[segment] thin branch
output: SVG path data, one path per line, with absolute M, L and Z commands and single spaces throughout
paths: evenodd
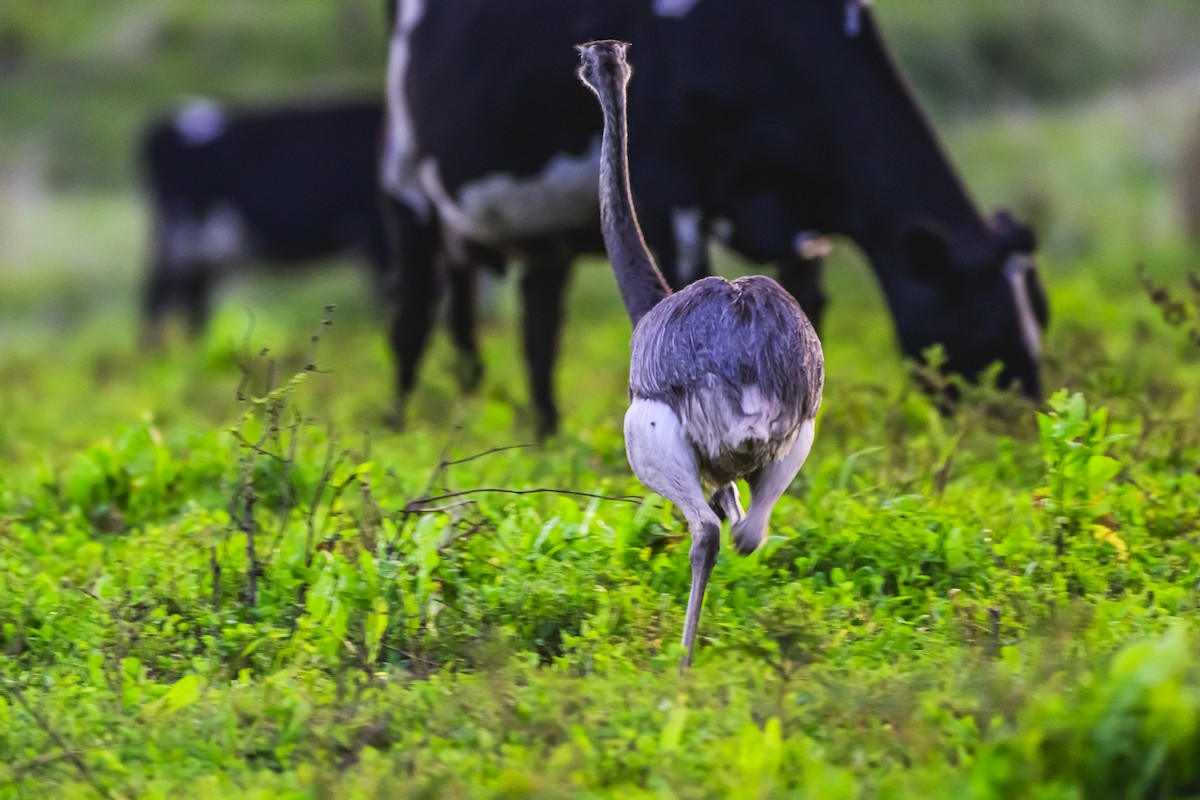
M 407 513 L 418 514 L 426 514 L 441 513 L 476 504 L 476 500 L 464 500 L 445 505 L 426 508 L 411 508 L 407 507 L 403 510 Z M 414 503 L 421 503 L 419 499 L 409 504 L 410 506 Z
M 428 666 L 435 667 L 439 666 L 439 662 L 435 661 L 386 643 L 381 645 L 382 649 L 389 650 L 410 660 L 420 662 Z
M 259 443 L 253 442 L 244 437 L 241 431 L 236 429 L 231 431 L 237 442 L 239 444 L 259 455 L 265 456 L 284 464 L 291 464 L 290 460 L 271 451 L 261 445 L 262 438 Z M 264 437 L 270 433 L 270 429 L 264 436 Z
M 491 455 L 512 450 L 533 447 L 529 443 L 496 447 L 457 459 L 451 459 L 447 457 L 456 437 L 462 431 L 462 425 L 457 425 L 447 440 L 441 453 L 436 467 L 431 474 L 424 492 L 424 497 L 408 502 L 402 510 L 402 515 L 397 531 L 403 530 L 412 514 L 424 514 L 457 508 L 465 504 L 457 503 L 435 509 L 424 509 L 419 507 L 426 503 L 441 499 L 449 499 L 460 494 L 452 494 L 437 496 L 430 496 L 440 477 L 448 467 L 467 463 Z M 468 494 L 476 490 L 472 490 L 461 494 Z M 389 543 L 389 555 L 391 546 Z
M 248 562 L 247 579 L 247 604 L 252 609 L 256 608 L 258 594 L 257 589 L 257 580 L 260 566 L 257 556 L 255 541 L 255 526 L 253 515 L 256 498 L 252 485 L 247 484 L 242 529 L 246 537 L 246 557 Z
M 234 351 L 233 355 L 242 374 L 235 393 L 236 400 L 240 403 L 247 401 L 247 390 L 251 381 L 254 367 L 258 360 L 266 354 L 267 350 L 262 348 L 256 356 L 243 357 L 243 354 L 250 352 L 250 343 L 255 327 L 255 318 L 252 312 L 247 311 L 248 322 L 240 351 Z
M 82 593 L 96 601 L 106 605 L 108 602 L 86 587 L 76 585 L 75 588 Z
M 494 454 L 507 451 L 532 447 L 532 444 L 526 443 L 492 448 L 475 454 L 458 459 L 446 461 L 443 462 L 443 466 L 448 467 L 470 462 L 483 457 Z
M 51 752 L 42 754 L 33 758 L 8 766 L 14 777 L 19 777 L 38 768 L 68 759 L 71 754 L 62 752 Z M 113 747 L 93 747 L 74 751 L 74 754 L 81 756 L 89 752 L 112 751 Z
M 431 494 L 439 478 L 450 462 L 447 457 L 455 439 L 462 429 L 462 425 L 456 425 L 451 432 L 446 441 L 438 458 L 438 463 L 431 473 L 423 493 L 427 497 Z M 396 527 L 396 534 L 386 544 L 385 551 L 387 558 L 391 559 L 395 554 L 398 541 L 405 530 L 410 517 L 416 512 L 411 501 L 402 509 L 400 520 Z
M 318 370 L 316 366 L 316 351 L 320 343 L 322 336 L 322 329 L 331 327 L 333 323 L 333 316 L 336 306 L 331 304 L 324 307 L 324 314 L 317 329 L 310 338 L 310 348 L 304 369 L 309 372 L 328 374 L 326 371 Z
M 445 554 L 453 545 L 467 540 L 473 536 L 485 527 L 485 521 L 481 520 L 474 523 L 468 528 L 460 531 L 455 535 L 449 536 L 436 548 L 439 555 Z
M 642 502 L 646 498 L 635 495 L 612 496 L 580 491 L 550 488 L 540 488 L 521 490 L 516 490 L 496 488 L 479 488 L 421 498 L 409 502 L 404 509 L 405 514 L 420 513 L 422 504 L 476 494 L 489 493 L 516 495 L 543 494 L 552 494 L 581 497 L 617 502 Z
M 9 768 L 13 776 L 19 778 L 25 773 L 44 766 L 69 758 L 71 754 L 64 752 L 56 752 L 52 753 L 46 753 L 20 763 L 10 765 Z
M 436 467 L 431 474 L 428 482 L 426 486 L 424 494 L 429 495 L 433 490 L 434 485 L 450 463 L 447 457 L 452 446 L 455 440 L 462 431 L 462 424 L 455 426 L 451 433 L 447 438 L 446 442 L 439 456 L 438 463 Z
M 32 707 L 19 687 L 11 683 L 6 687 L 9 692 L 35 721 L 44 733 L 52 739 L 62 752 L 64 757 L 73 765 L 83 779 L 89 784 L 102 796 L 106 798 L 112 798 L 113 794 L 97 780 L 95 776 L 80 757 L 76 749 L 70 747 L 61 735 L 49 724 L 48 720 Z
M 283 487 L 277 514 L 278 526 L 276 535 L 262 563 L 264 572 L 271 565 L 286 531 L 290 516 L 297 503 L 296 491 L 292 478 L 299 436 L 298 432 L 303 423 L 303 417 L 296 411 L 294 423 L 282 428 L 290 433 L 288 449 L 289 455 L 285 458 L 281 483 Z M 279 445 L 282 450 L 282 440 Z
M 219 611 L 221 594 L 220 587 L 222 568 L 218 558 L 216 544 L 210 547 L 210 565 L 212 580 L 211 603 L 214 612 Z
M 306 565 L 311 565 L 314 541 L 317 533 L 317 519 L 318 507 L 328 485 L 337 469 L 345 461 L 346 453 L 338 448 L 334 441 L 331 433 L 327 444 L 325 457 L 308 511 L 306 546 Z
M 317 533 L 324 537 L 326 528 L 331 520 L 336 516 L 340 516 L 342 512 L 335 512 L 334 508 L 348 487 L 360 480 L 358 474 L 352 474 L 340 483 L 335 483 L 331 482 L 327 484 L 331 488 L 330 495 L 327 501 L 328 510 Z M 347 453 L 343 451 L 343 456 L 342 461 L 346 460 Z

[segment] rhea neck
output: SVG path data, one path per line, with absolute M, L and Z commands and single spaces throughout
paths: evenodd
M 604 120 L 600 161 L 599 194 L 602 232 L 625 308 L 635 328 L 641 318 L 671 292 L 645 243 L 633 206 L 628 167 L 626 85 L 628 73 L 614 68 L 615 64 L 598 63 L 593 73 L 596 77 L 594 88 L 599 100 Z

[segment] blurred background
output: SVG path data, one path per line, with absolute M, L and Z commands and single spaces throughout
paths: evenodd
M 0 7 L 0 355 L 0 381 L 19 379 L 26 367 L 52 354 L 69 362 L 76 347 L 59 347 L 63 341 L 88 341 L 80 357 L 97 378 L 135 352 L 138 290 L 147 236 L 146 207 L 138 191 L 137 138 L 147 121 L 199 96 L 237 104 L 274 104 L 349 96 L 378 97 L 386 58 L 384 4 L 379 0 L 222 0 L 213 3 L 178 0 L 6 0 Z M 1057 384 L 1073 381 L 1074 354 L 1096 324 L 1154 317 L 1149 302 L 1124 312 L 1118 300 L 1139 292 L 1134 266 L 1140 260 L 1165 281 L 1179 276 L 1192 259 L 1181 196 L 1188 173 L 1200 174 L 1200 158 L 1187 162 L 1188 141 L 1200 135 L 1200 3 L 1190 0 L 941 0 L 919 3 L 877 0 L 874 5 L 889 42 L 973 195 L 983 208 L 1006 205 L 1034 224 L 1042 240 L 1041 260 L 1054 305 L 1048 364 Z M 341 323 L 361 326 L 371 371 L 385 395 L 390 366 L 380 336 L 376 345 L 365 333 L 382 330 L 365 271 L 339 261 L 304 273 L 239 275 L 223 283 L 209 351 L 191 357 L 214 359 L 253 325 L 300 342 L 324 303 L 338 303 Z M 851 247 L 838 247 L 830 269 L 832 305 L 828 339 L 852 340 L 845 346 L 890 347 L 890 332 L 868 273 Z M 581 270 L 572 301 L 574 315 L 616 313 L 616 303 L 585 303 L 589 293 L 613 293 L 602 270 Z M 840 374 L 853 381 L 875 374 L 873 359 L 856 359 L 843 357 Z M 513 302 L 502 292 L 487 324 L 508 328 Z M 434 377 L 431 407 L 454 390 Z M 880 309 L 878 325 L 863 329 L 862 308 Z M 523 395 L 520 374 L 495 392 Z

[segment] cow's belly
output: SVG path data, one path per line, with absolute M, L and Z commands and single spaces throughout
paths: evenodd
M 234 203 L 218 202 L 200 216 L 177 209 L 166 217 L 160 230 L 162 254 L 171 268 L 181 268 L 198 264 L 225 266 L 244 260 L 250 256 L 253 250 L 249 228 L 245 216 Z
M 463 184 L 453 194 L 444 187 L 438 160 L 426 157 L 420 164 L 419 176 L 422 192 L 432 201 L 447 232 L 458 238 L 483 244 L 501 247 L 509 243 L 572 232 L 594 225 L 598 220 L 599 142 L 597 138 L 586 153 L 573 155 L 562 153 L 555 155 L 537 175 L 518 176 L 505 172 L 496 172 Z

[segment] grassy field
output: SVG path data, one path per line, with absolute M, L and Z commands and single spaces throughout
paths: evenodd
M 815 450 L 777 511 L 763 551 L 741 558 L 724 548 L 708 593 L 696 666 L 682 676 L 676 668 L 689 569 L 683 519 L 630 475 L 621 438 L 629 341 L 611 275 L 599 260 L 579 265 L 572 290 L 560 385 L 565 433 L 545 446 L 498 450 L 529 442 L 531 423 L 515 331 L 514 286 L 498 286 L 484 321 L 487 376 L 476 397 L 461 398 L 452 379 L 453 354 L 441 337 L 427 361 L 409 430 L 390 432 L 382 423 L 391 396 L 391 368 L 365 278 L 348 264 L 227 281 L 213 328 L 203 340 L 148 359 L 135 349 L 143 210 L 117 153 L 137 114 L 166 99 L 188 75 L 206 75 L 206 92 L 229 85 L 188 60 L 246 57 L 248 94 L 285 85 L 285 66 L 360 87 L 374 62 L 353 45 L 317 52 L 313 33 L 282 36 L 271 67 L 253 67 L 241 47 L 192 49 L 188 43 L 270 40 L 272 27 L 236 4 L 225 14 L 164 2 L 143 27 L 98 21 L 83 3 L 66 3 L 57 35 L 20 2 L 7 10 L 25 38 L 26 77 L 0 87 L 13 129 L 23 133 L 0 144 L 6 190 L 0 198 L 0 797 L 1200 798 L 1200 287 L 1188 287 L 1198 252 L 1181 239 L 1176 201 L 1180 154 L 1200 112 L 1200 72 L 1172 61 L 1159 72 L 1191 11 L 1186 3 L 1155 57 L 1106 49 L 1128 79 L 1110 88 L 1075 85 L 982 110 L 930 85 L 952 156 L 983 207 L 1008 204 L 1038 224 L 1053 323 L 1047 339 L 1046 385 L 1057 392 L 1042 407 L 991 389 L 966 389 L 963 405 L 940 416 L 896 356 L 889 324 L 867 268 L 841 243 L 830 265 L 832 305 L 824 338 L 829 374 Z M 176 64 L 152 80 L 130 65 L 108 87 L 118 103 L 111 120 L 59 106 L 47 93 L 68 82 L 54 67 L 73 52 L 76 72 L 111 56 L 107 37 L 144 35 Z M 372 41 L 372 4 L 295 4 L 298 30 L 340 25 L 347 42 Z M 958 14 L 920 16 L 907 5 L 877 2 L 903 53 L 921 51 L 921 30 L 989 28 Z M 1102 44 L 1128 5 L 1108 4 L 1084 32 Z M 63 119 L 81 113 L 81 128 L 102 132 L 94 150 Z M 142 20 L 133 2 L 112 3 L 112 20 Z M 1136 265 L 1170 298 L 1146 290 Z

